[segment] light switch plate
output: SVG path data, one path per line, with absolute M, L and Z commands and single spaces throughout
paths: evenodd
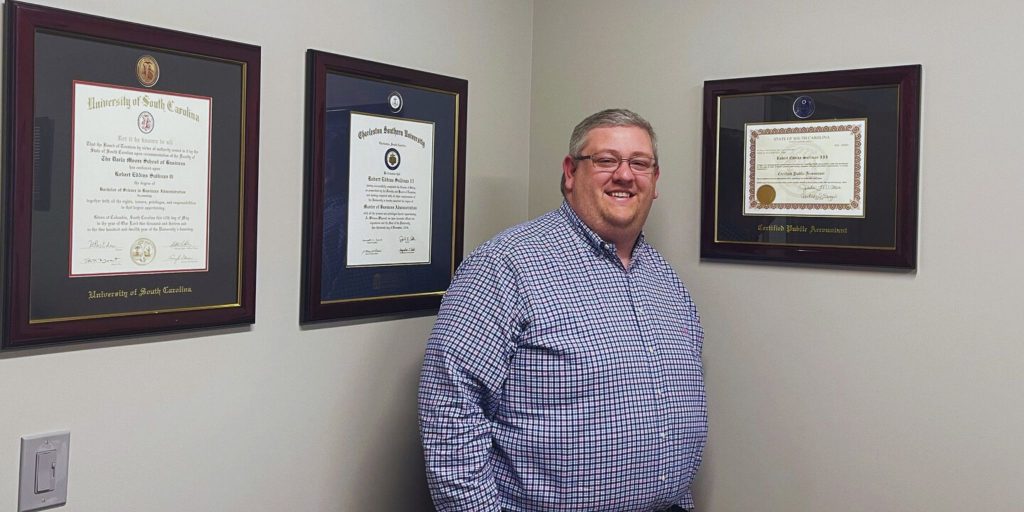
M 18 512 L 26 512 L 50 508 L 66 504 L 67 492 L 70 433 L 66 431 L 21 437 L 21 458 L 19 488 L 19 503 Z

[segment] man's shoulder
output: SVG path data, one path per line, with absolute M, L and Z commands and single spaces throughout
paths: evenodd
M 644 255 L 647 267 L 656 275 L 661 276 L 678 286 L 684 287 L 682 280 L 670 262 L 650 243 L 645 241 L 642 249 L 646 254 Z
M 646 252 L 652 263 L 656 264 L 658 266 L 663 266 L 671 269 L 672 267 L 668 261 L 650 242 L 645 240 L 643 248 Z
M 563 217 L 557 210 L 506 229 L 476 248 L 463 260 L 455 274 L 452 286 L 459 284 L 476 283 L 482 280 L 492 283 L 517 279 L 534 268 L 546 265 L 554 253 L 561 252 L 555 247 L 566 246 L 564 242 L 568 228 Z
M 563 238 L 568 231 L 565 219 L 557 209 L 536 218 L 508 228 L 482 244 L 473 251 L 473 255 L 490 255 L 500 257 L 514 257 L 518 255 L 528 255 L 540 249 L 550 246 L 553 240 Z

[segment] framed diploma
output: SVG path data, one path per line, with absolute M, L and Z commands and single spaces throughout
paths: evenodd
M 6 69 L 4 207 L 5 220 L 3 342 L 4 349 L 173 330 L 252 323 L 255 315 L 255 255 L 260 48 L 253 46 L 8 0 L 6 8 Z
M 307 129 L 303 280 L 301 321 L 306 322 L 433 309 L 437 307 L 462 256 L 467 88 L 465 80 L 312 50 L 308 51 Z
M 704 88 L 703 167 L 701 258 L 886 267 L 912 269 L 916 267 L 919 128 L 921 69 L 920 65 L 707 81 Z

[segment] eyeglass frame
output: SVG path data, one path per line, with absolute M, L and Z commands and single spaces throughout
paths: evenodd
M 658 167 L 658 161 L 654 157 L 650 158 L 651 162 L 650 167 L 644 170 L 637 170 L 632 165 L 633 160 L 645 159 L 648 157 L 642 157 L 620 158 L 613 153 L 602 154 L 580 155 L 572 157 L 575 161 L 590 160 L 596 172 L 614 173 L 618 171 L 624 161 L 633 173 L 641 175 L 649 175 L 654 173 Z M 601 168 L 592 158 L 596 156 L 607 157 L 619 160 L 614 168 Z

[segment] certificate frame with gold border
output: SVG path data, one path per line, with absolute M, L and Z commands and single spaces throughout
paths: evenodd
M 886 67 L 705 81 L 702 161 L 701 258 L 708 260 L 740 261 L 916 269 L 917 249 L 917 214 L 921 65 Z M 791 124 L 823 124 L 846 120 L 863 123 L 866 152 L 862 162 L 858 153 L 856 180 L 864 188 L 854 204 L 864 211 L 851 216 L 815 215 L 814 205 L 806 205 L 805 211 L 790 211 L 778 216 L 765 207 L 756 213 L 744 212 L 744 200 L 759 203 L 774 200 L 774 190 L 748 188 L 744 194 L 745 155 L 750 162 L 752 142 L 746 140 L 746 125 Z
M 462 258 L 464 223 L 466 137 L 468 80 L 310 49 L 307 53 L 307 93 L 305 207 L 301 308 L 300 323 L 395 314 L 429 314 L 435 312 Z M 350 236 L 350 213 L 366 207 L 357 204 L 352 211 L 351 177 L 367 170 L 350 168 L 354 135 L 353 118 L 376 118 L 385 123 L 433 126 L 433 156 L 428 171 L 432 180 L 429 202 L 430 228 L 415 236 L 430 235 L 425 259 L 415 264 L 387 263 L 361 265 L 348 261 L 351 243 L 365 243 Z M 387 160 L 400 143 L 380 141 L 380 158 L 390 170 L 399 160 Z M 394 236 L 402 231 L 380 231 L 382 237 Z M 381 136 L 376 132 L 364 134 L 370 139 Z M 377 206 L 391 206 L 388 200 Z
M 6 2 L 5 53 L 5 157 L 3 183 L 4 241 L 3 261 L 4 293 L 2 349 L 11 349 L 84 342 L 90 339 L 254 323 L 255 317 L 255 268 L 260 72 L 260 47 L 252 45 L 16 1 Z M 71 192 L 74 168 L 74 89 L 80 83 L 97 84 L 132 95 L 192 96 L 210 99 L 213 106 L 204 133 L 209 132 L 209 173 L 206 216 L 207 244 L 203 265 L 178 271 L 152 272 L 142 269 L 94 275 L 72 275 L 70 229 L 72 223 Z M 153 241 L 141 234 L 132 253 L 119 256 L 139 266 L 148 263 Z M 139 115 L 138 126 L 126 126 L 123 134 L 155 134 L 152 115 Z M 133 213 L 111 204 L 106 211 L 116 215 Z

